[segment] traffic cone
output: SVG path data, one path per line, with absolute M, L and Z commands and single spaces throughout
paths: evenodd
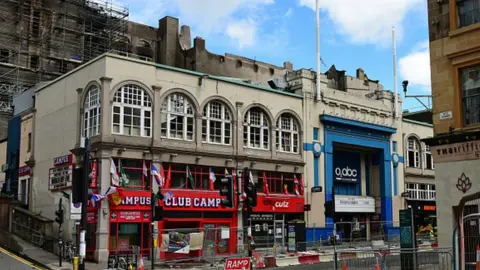
M 479 270 L 480 270 L 480 245 L 477 245 L 476 254 L 476 269 Z
M 345 264 L 343 264 L 343 270 L 347 270 L 347 265 Z
M 140 256 L 139 263 L 137 268 L 138 270 L 142 270 L 146 269 L 144 267 L 143 257 L 141 253 Z
M 377 264 L 375 268 L 375 270 L 381 270 L 380 265 Z

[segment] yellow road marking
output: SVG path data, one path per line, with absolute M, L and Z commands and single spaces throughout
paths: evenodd
M 9 256 L 29 266 L 30 266 L 35 269 L 40 270 L 46 270 L 43 268 L 41 268 L 37 266 L 31 262 L 28 261 L 6 250 L 0 247 L 0 252 L 4 253 Z

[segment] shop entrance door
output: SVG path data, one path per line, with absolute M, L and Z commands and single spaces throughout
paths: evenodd
M 202 255 L 206 261 L 213 262 L 216 255 L 219 254 L 225 254 L 229 253 L 229 238 L 237 236 L 230 236 L 230 229 L 228 224 L 219 224 L 205 223 L 204 225 L 203 223 L 204 241 Z
M 282 251 L 285 245 L 284 240 L 285 239 L 284 234 L 284 227 L 285 229 L 284 221 L 282 220 L 275 220 L 274 223 L 274 247 L 278 248 L 279 250 L 276 251 Z

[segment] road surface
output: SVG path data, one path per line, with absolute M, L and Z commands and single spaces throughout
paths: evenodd
M 33 270 L 31 269 L 43 270 L 43 268 L 36 266 L 35 265 L 35 264 L 15 255 L 12 253 L 2 248 L 0 248 L 0 268 L 3 270 Z

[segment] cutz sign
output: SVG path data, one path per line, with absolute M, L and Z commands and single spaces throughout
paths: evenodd
M 264 201 L 264 205 L 269 206 L 273 206 L 277 208 L 289 208 L 289 202 L 287 201 L 276 201 L 269 199 L 265 199 Z

